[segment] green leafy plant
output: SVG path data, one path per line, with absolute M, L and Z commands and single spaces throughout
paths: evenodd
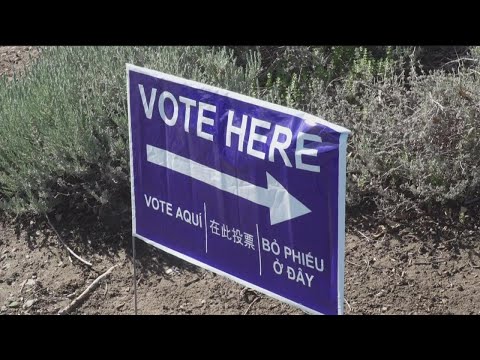
M 109 211 L 128 210 L 129 195 L 128 136 L 125 63 L 132 63 L 244 93 L 256 94 L 260 60 L 254 53 L 247 54 L 248 59 L 246 67 L 237 66 L 232 51 L 202 47 L 58 47 L 43 49 L 41 56 L 25 75 L 12 82 L 0 78 L 0 166 L 0 205 L 3 210 L 18 214 L 27 212 L 39 214 L 53 210 L 58 206 L 84 211 Z

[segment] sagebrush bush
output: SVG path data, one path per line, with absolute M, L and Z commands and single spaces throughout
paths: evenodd
M 292 101 L 298 93 L 297 75 L 293 72 L 289 84 L 277 85 L 281 80 L 273 81 L 264 97 L 289 106 L 295 105 L 307 111 L 321 116 L 330 121 L 341 124 L 352 130 L 348 153 L 347 195 L 349 205 L 363 204 L 370 199 L 375 201 L 382 213 L 392 216 L 414 209 L 416 211 L 437 205 L 459 204 L 480 194 L 480 80 L 479 49 L 473 49 L 469 66 L 460 66 L 453 71 L 436 70 L 428 73 L 417 73 L 421 66 L 415 61 L 404 56 L 379 60 L 372 59 L 366 50 L 358 50 L 349 72 L 338 81 L 328 83 L 322 78 L 309 78 L 307 91 L 301 91 L 301 101 Z
M 441 205 L 459 204 L 480 195 L 480 48 L 468 48 L 468 58 L 452 64 L 449 57 L 447 63 L 424 67 L 418 58 L 419 51 L 412 47 L 281 47 L 236 48 L 235 52 L 219 48 L 195 47 L 61 47 L 44 49 L 41 57 L 24 76 L 12 82 L 0 80 L 0 202 L 3 209 L 16 213 L 28 212 L 41 213 L 50 211 L 60 205 L 83 210 L 129 211 L 128 138 L 125 63 L 128 62 L 214 85 L 312 113 L 353 130 L 348 149 L 347 174 L 347 204 L 360 206 L 373 201 L 384 215 L 390 216 Z M 426 72 L 422 68 L 436 69 Z
M 42 55 L 24 76 L 12 82 L 0 78 L 0 205 L 2 209 L 15 213 L 33 212 L 38 214 L 50 211 L 60 204 L 82 209 L 119 208 L 128 211 L 128 206 L 121 205 L 129 200 L 128 130 L 125 62 L 151 68 L 240 92 L 255 95 L 257 91 L 257 76 L 260 64 L 254 54 L 248 56 L 247 66 L 243 68 L 236 65 L 233 55 L 225 50 L 199 47 L 57 47 L 43 49 Z
M 311 101 L 311 90 L 320 86 L 327 89 L 333 84 L 339 82 L 353 88 L 355 81 L 360 79 L 371 81 L 388 73 L 405 58 L 406 49 L 402 48 L 383 47 L 383 53 L 376 47 L 371 48 L 347 46 L 315 46 L 291 47 L 260 47 L 263 69 L 260 78 L 260 83 L 264 89 L 263 94 L 271 101 L 284 104 L 291 107 L 308 108 Z M 394 68 L 397 72 L 402 69 Z M 266 53 L 267 60 L 264 59 Z

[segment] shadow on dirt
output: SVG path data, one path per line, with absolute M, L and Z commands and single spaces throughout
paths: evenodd
M 347 208 L 347 233 L 352 233 L 361 237 L 370 237 L 374 240 L 385 240 L 385 246 L 392 239 L 405 243 L 413 241 L 422 243 L 425 252 L 430 252 L 441 246 L 457 254 L 463 249 L 473 249 L 480 232 L 480 201 L 465 207 L 451 208 L 447 210 L 439 208 L 424 214 L 409 214 L 400 218 L 387 218 L 383 215 L 378 214 L 373 204 Z M 50 213 L 48 217 L 21 217 L 7 221 L 5 217 L 0 218 L 0 222 L 14 227 L 17 239 L 24 238 L 31 250 L 36 246 L 53 246 L 63 248 L 58 239 L 58 234 L 64 243 L 79 255 L 88 258 L 99 257 L 118 258 L 121 253 L 131 262 L 132 258 L 132 246 L 130 210 L 101 217 L 94 214 L 87 215 L 77 212 Z M 198 274 L 202 269 L 176 257 L 168 254 L 140 240 L 136 240 L 138 268 L 144 275 L 151 273 L 164 276 L 167 269 L 174 268 Z
M 480 200 L 462 205 L 457 204 L 444 207 L 440 206 L 422 210 L 417 210 L 395 216 L 387 216 L 377 210 L 373 203 L 365 203 L 361 206 L 347 208 L 347 233 L 352 233 L 366 240 L 380 240 L 385 239 L 385 246 L 392 238 L 404 244 L 413 241 L 422 244 L 420 250 L 426 253 L 440 247 L 450 251 L 454 256 L 459 254 L 461 249 L 470 250 L 477 246 L 480 229 Z M 370 239 L 364 234 L 369 234 Z
M 131 221 L 128 214 L 116 217 L 116 221 L 112 221 L 112 216 L 107 221 L 99 217 L 64 213 L 61 218 L 52 214 L 42 217 L 25 217 L 7 220 L 4 217 L 1 221 L 3 225 L 13 226 L 17 240 L 24 239 L 31 250 L 38 246 L 55 246 L 62 250 L 66 248 L 60 243 L 63 242 L 77 254 L 83 258 L 88 259 L 99 257 L 115 258 L 124 252 L 131 263 L 133 254 L 131 231 Z M 162 251 L 138 239 L 136 239 L 136 253 L 138 270 L 145 275 L 151 273 L 163 276 L 168 269 L 175 268 L 180 271 L 185 270 L 192 273 L 199 273 L 201 269 L 183 260 Z M 88 267 L 78 261 L 79 266 Z M 57 240 L 60 235 L 61 241 Z

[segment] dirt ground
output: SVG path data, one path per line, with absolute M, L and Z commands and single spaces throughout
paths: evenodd
M 90 268 L 69 255 L 52 229 L 45 224 L 32 231 L 14 231 L 18 224 L 0 224 L 0 314 L 55 314 L 83 292 L 92 281 L 113 265 L 118 264 L 112 272 L 72 314 L 133 314 L 133 273 L 131 245 L 128 229 L 117 234 L 99 222 L 82 231 L 63 228 L 58 224 L 54 225 L 64 241 L 78 254 L 94 265 Z M 345 314 L 480 314 L 480 247 L 477 234 L 466 235 L 459 241 L 423 242 L 410 233 L 401 234 L 377 233 L 349 228 L 346 241 Z M 300 310 L 243 287 L 229 280 L 175 258 L 137 239 L 138 277 L 138 308 L 140 314 L 304 314 Z
M 37 47 L 27 46 L 0 46 L 0 76 L 5 75 L 9 80 L 13 79 L 13 75 L 16 74 L 22 73 L 31 61 L 36 58 L 39 54 L 39 50 Z
M 433 223 L 422 226 L 423 236 L 419 235 L 415 225 L 407 222 L 401 223 L 377 224 L 366 218 L 348 222 L 346 243 L 345 314 L 480 314 L 480 254 L 479 229 L 475 226 L 459 231 Z M 10 220 L 0 221 L 0 314 L 55 314 L 68 305 L 77 297 L 100 275 L 114 265 L 118 265 L 83 302 L 71 314 L 134 314 L 133 274 L 131 242 L 128 223 L 120 223 L 107 226 L 100 221 L 85 221 L 83 229 L 77 225 L 83 221 L 65 218 L 60 221 L 52 220 L 53 228 L 45 221 L 21 223 Z M 175 258 L 137 239 L 138 277 L 138 309 L 140 314 L 269 314 L 273 315 L 304 314 L 300 310 L 243 287 L 229 280 Z M 22 70 L 28 60 L 28 54 L 38 55 L 38 50 L 31 47 L 0 47 L 0 73 L 11 77 L 14 71 Z M 78 254 L 93 264 L 89 267 L 72 257 L 60 243 L 56 231 L 64 242 Z

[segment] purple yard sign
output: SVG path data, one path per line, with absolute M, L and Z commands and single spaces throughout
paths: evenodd
M 127 64 L 132 196 L 133 235 L 169 253 L 309 312 L 319 314 L 343 314 L 345 212 L 346 141 L 349 131 L 312 115 L 207 85 Z

